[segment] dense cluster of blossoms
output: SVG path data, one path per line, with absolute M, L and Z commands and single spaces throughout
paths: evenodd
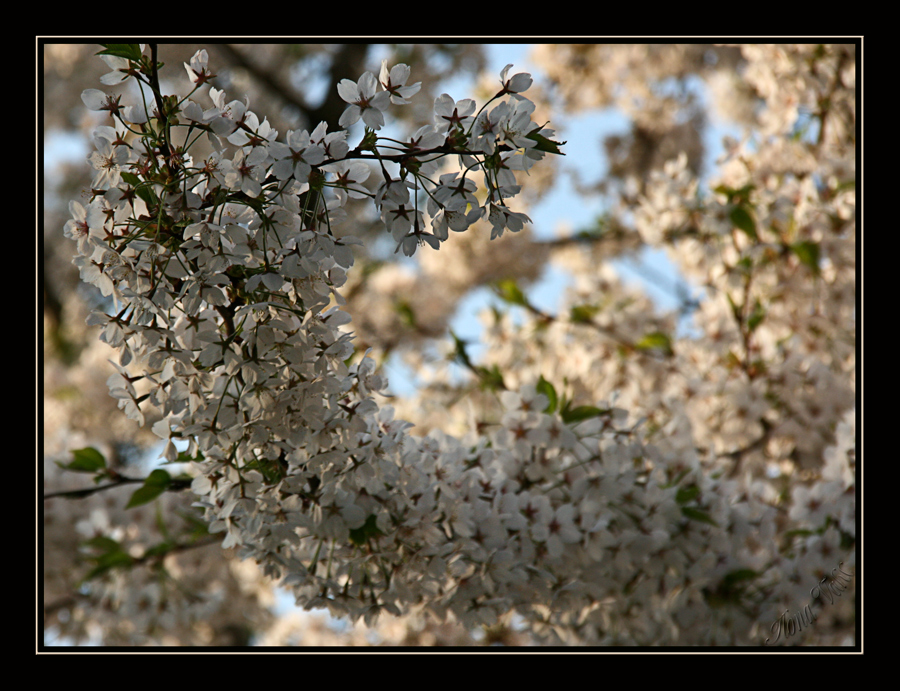
M 480 433 L 455 438 L 436 430 L 421 439 L 371 396 L 386 385 L 369 357 L 349 366 L 353 351 L 340 291 L 352 262 L 351 239 L 332 233 L 348 198 L 371 197 L 398 250 L 410 255 L 424 242 L 435 248 L 482 217 L 490 220 L 495 238 L 528 220 L 505 203 L 519 192 L 514 171 L 526 171 L 555 147 L 551 132 L 530 121 L 535 106 L 521 95 L 531 77 L 503 73 L 493 109 L 445 95 L 435 101 L 434 119 L 405 142 L 385 142 L 376 136 L 391 105 L 402 105 L 416 92 L 403 65 L 337 87 L 348 106 L 340 125 L 366 124 L 364 140 L 351 151 L 346 131 L 288 132 L 284 142 L 244 104 L 210 88 L 211 108 L 159 94 L 154 63 L 137 54 L 104 57 L 113 70 L 103 83 L 131 75 L 145 88 L 146 102 L 128 108 L 94 90 L 82 97 L 89 108 L 109 111 L 115 122 L 96 131 L 94 197 L 87 207 L 73 201 L 66 233 L 77 242 L 82 277 L 116 300 L 115 312 L 91 317 L 121 356 L 109 388 L 129 417 L 143 423 L 147 400 L 158 410 L 154 431 L 167 442 L 166 459 L 195 458 L 193 487 L 214 533 L 294 591 L 299 603 L 372 622 L 382 611 L 397 614 L 414 606 L 470 624 L 493 624 L 504 613 L 517 611 L 536 633 L 574 641 L 617 643 L 756 643 L 770 606 L 803 602 L 819 574 L 854 535 L 854 460 L 844 433 L 809 497 L 797 492 L 787 519 L 767 483 L 728 477 L 697 449 L 696 438 L 721 437 L 730 395 L 745 395 L 746 382 L 729 387 L 729 379 L 763 371 L 754 352 L 735 352 L 736 362 L 702 381 L 655 383 L 715 361 L 713 354 L 675 348 L 679 359 L 629 373 L 630 361 L 598 357 L 596 333 L 587 342 L 572 333 L 616 330 L 612 349 L 634 349 L 648 330 L 634 308 L 608 325 L 599 310 L 581 310 L 575 328 L 551 325 L 545 336 L 560 342 L 547 350 L 610 364 L 595 383 L 573 375 L 574 392 L 597 405 L 572 406 L 541 375 L 572 360 L 529 364 L 528 340 L 507 336 L 493 353 L 516 364 L 516 387 L 501 394 L 493 419 L 479 422 Z M 683 198 L 635 222 L 656 243 L 693 217 Z M 761 322 L 747 293 L 735 337 L 746 347 L 762 339 Z M 778 438 L 768 420 L 757 430 L 742 424 L 721 454 L 745 446 Z M 676 387 L 700 388 L 697 403 L 717 402 L 719 414 L 677 403 Z M 197 88 L 212 76 L 202 50 L 185 68 Z M 619 405 L 650 410 L 658 402 L 660 414 L 650 427 L 637 425 Z M 761 379 L 758 401 L 769 401 L 792 382 Z M 205 133 L 214 150 L 196 164 L 187 149 Z M 774 540 L 793 527 L 801 540 L 786 552 Z M 373 193 L 363 184 L 371 173 L 367 159 L 376 165 L 383 180 Z M 461 172 L 438 174 L 441 158 L 458 156 Z M 585 291 L 616 288 L 601 271 Z M 621 397 L 615 403 L 597 402 L 597 392 L 613 387 Z M 753 401 L 745 401 L 743 418 L 766 419 Z M 725 212 L 743 205 L 734 182 Z M 646 204 L 673 200 L 650 187 Z M 828 420 L 844 414 L 852 401 L 840 400 Z M 486 190 L 480 193 L 470 173 L 482 171 Z M 692 184 L 674 163 L 665 173 Z M 638 399 L 649 389 L 659 392 L 651 405 Z M 717 315 L 711 315 L 728 325 L 736 310 Z M 655 385 L 628 388 L 650 376 Z M 190 442 L 180 456 L 174 442 Z M 819 382 L 829 369 L 812 369 Z
M 718 486 L 741 513 L 749 495 L 761 503 L 746 511 L 762 519 L 756 528 L 729 529 L 733 543 L 748 542 L 739 561 L 771 620 L 786 609 L 796 611 L 809 601 L 811 588 L 843 559 L 852 564 L 856 513 L 854 450 L 846 447 L 848 425 L 855 415 L 856 248 L 853 127 L 854 59 L 848 46 L 750 46 L 745 50 L 753 85 L 760 74 L 759 94 L 770 94 L 772 79 L 780 84 L 779 98 L 756 104 L 744 143 L 728 142 L 716 174 L 706 181 L 690 171 L 686 155 L 675 158 L 640 182 L 631 179 L 625 189 L 640 190 L 619 222 L 648 246 L 663 249 L 682 275 L 707 293 L 692 309 L 691 334 L 676 326 L 677 314 L 659 315 L 645 295 L 624 286 L 610 265 L 594 268 L 617 251 L 617 237 L 601 236 L 591 246 L 565 247 L 553 257 L 575 280 L 556 316 L 532 309 L 520 320 L 488 318 L 486 366 L 503 373 L 509 387 L 551 372 L 576 396 L 618 397 L 617 404 L 647 419 L 646 438 L 660 454 L 674 458 L 696 458 L 709 476 L 729 479 Z M 583 96 L 578 79 L 567 71 L 567 51 L 596 52 L 587 61 L 582 54 L 577 64 L 598 75 L 594 83 L 614 83 L 618 47 L 546 46 L 547 69 L 559 79 L 561 91 Z M 650 82 L 693 70 L 687 61 L 663 65 L 653 59 L 643 71 L 634 64 L 618 83 L 625 101 L 630 87 L 642 94 Z M 827 104 L 819 132 L 798 136 L 797 103 L 810 109 Z M 828 619 L 850 629 L 854 605 L 847 599 L 826 609 Z M 436 385 L 422 396 L 443 396 Z

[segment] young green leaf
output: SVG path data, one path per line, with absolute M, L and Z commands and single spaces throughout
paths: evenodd
M 661 489 L 666 489 L 674 487 L 678 485 L 691 471 L 686 469 L 679 472 L 672 481 L 666 484 L 661 485 Z
M 73 461 L 67 464 L 56 462 L 60 468 L 76 472 L 95 473 L 105 469 L 105 458 L 98 450 L 92 447 L 85 448 L 73 451 Z
M 395 309 L 402 323 L 407 326 L 414 329 L 417 325 L 415 313 L 412 307 L 407 301 L 400 300 L 395 303 Z
M 160 469 L 155 469 L 146 479 L 143 486 L 134 492 L 125 508 L 131 508 L 151 502 L 164 492 L 165 492 L 171 481 L 171 476 L 167 471 Z
M 743 581 L 753 580 L 761 574 L 751 569 L 739 569 L 730 572 L 723 577 L 722 582 L 723 586 L 729 589 L 733 588 L 739 583 Z
M 126 552 L 122 551 L 111 551 L 94 559 L 95 566 L 85 577 L 85 581 L 90 580 L 100 575 L 113 568 L 131 566 L 134 562 L 134 558 Z
M 732 207 L 729 216 L 734 226 L 746 233 L 752 239 L 757 240 L 758 238 L 754 219 L 747 206 L 740 205 Z
M 477 365 L 476 370 L 480 380 L 480 384 L 482 388 L 494 391 L 501 389 L 507 389 L 501 372 L 495 363 L 490 368 Z
M 679 488 L 676 494 L 676 502 L 679 504 L 685 504 L 697 497 L 700 492 L 700 488 L 695 485 L 692 485 L 688 487 Z
M 537 393 L 543 394 L 547 397 L 549 402 L 547 408 L 543 412 L 549 414 L 551 414 L 556 411 L 559 401 L 558 396 L 553 385 L 549 382 L 541 375 L 536 388 Z
M 84 580 L 86 581 L 96 577 L 115 567 L 128 567 L 135 561 L 122 547 L 120 543 L 106 536 L 100 535 L 85 541 L 84 546 L 92 548 L 94 555 L 88 558 L 95 566 L 86 576 Z
M 673 351 L 670 337 L 663 332 L 655 331 L 644 336 L 635 346 L 637 349 L 646 351 L 657 350 L 661 351 L 667 355 L 671 355 Z
M 100 51 L 95 55 L 109 55 L 132 60 L 136 62 L 140 62 L 142 55 L 139 44 L 102 44 L 106 50 Z
M 702 522 L 718 527 L 718 525 L 712 517 L 708 513 L 692 507 L 682 507 L 681 512 L 686 518 L 697 521 Z
M 560 146 L 565 145 L 567 141 L 557 142 L 546 137 L 540 134 L 540 130 L 536 129 L 525 136 L 537 143 L 533 148 L 539 151 L 560 155 L 566 155 L 560 150 Z
M 764 309 L 758 300 L 755 300 L 754 309 L 750 315 L 747 322 L 749 331 L 752 333 L 759 325 L 765 317 L 766 313 Z
M 570 311 L 570 320 L 574 323 L 590 323 L 595 315 L 599 312 L 599 306 L 584 304 L 573 306 Z
M 466 341 L 461 339 L 451 330 L 450 334 L 454 341 L 455 351 L 454 349 L 453 357 L 454 361 L 469 368 L 474 368 L 474 366 L 470 359 L 466 350 Z
M 102 553 L 106 553 L 121 550 L 121 546 L 119 542 L 107 536 L 99 535 L 85 541 L 84 545 L 92 547 L 95 550 Z
M 509 303 L 521 306 L 527 306 L 527 300 L 524 294 L 513 279 L 505 279 L 495 283 L 495 290 L 502 299 Z
M 377 516 L 371 513 L 367 518 L 363 526 L 349 531 L 350 538 L 353 543 L 359 546 L 364 545 L 369 539 L 376 538 L 384 534 L 377 527 Z
M 609 413 L 609 409 L 602 409 L 592 406 L 579 406 L 571 409 L 567 404 L 565 409 L 561 411 L 561 416 L 564 422 L 569 423 L 578 422 Z
M 789 246 L 800 262 L 809 268 L 816 277 L 820 272 L 819 260 L 820 262 L 820 247 L 818 243 L 807 241 L 803 241 Z
M 137 175 L 123 170 L 121 174 L 122 179 L 134 189 L 139 198 L 145 202 L 149 206 L 156 205 L 157 201 L 150 188 L 140 180 Z
M 739 204 L 749 199 L 750 193 L 755 189 L 755 185 L 749 184 L 739 188 L 732 188 L 721 184 L 712 190 L 717 193 L 725 195 L 729 204 Z

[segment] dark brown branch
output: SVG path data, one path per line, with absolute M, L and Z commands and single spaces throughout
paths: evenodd
M 350 79 L 355 82 L 359 79 L 364 69 L 370 44 L 362 43 L 343 44 L 334 56 L 331 67 L 329 78 L 329 83 L 335 85 L 327 91 L 326 98 L 319 107 L 309 112 L 310 123 L 314 125 L 321 121 L 325 121 L 332 130 L 337 128 L 340 117 L 347 105 L 339 95 L 336 86 L 342 79 Z
M 324 120 L 332 131 L 337 129 L 339 119 L 347 105 L 340 97 L 335 86 L 328 90 L 324 102 L 317 107 L 313 107 L 300 97 L 292 87 L 278 78 L 275 74 L 255 64 L 236 48 L 228 44 L 215 45 L 231 64 L 241 67 L 273 94 L 289 105 L 298 109 L 312 127 Z M 369 44 L 361 43 L 342 44 L 334 55 L 328 77 L 329 83 L 336 85 L 343 79 L 358 80 L 364 69 Z
M 98 492 L 129 484 L 144 484 L 147 478 L 133 478 L 120 476 L 114 481 L 104 485 L 75 490 L 67 490 L 48 493 L 43 495 L 44 500 L 61 497 L 71 499 L 78 499 L 86 497 Z M 167 486 L 167 491 L 180 491 L 190 487 L 191 481 L 186 480 L 172 479 Z
M 305 114 L 309 114 L 311 110 L 310 106 L 296 95 L 291 87 L 277 78 L 272 72 L 263 69 L 251 62 L 245 55 L 229 44 L 215 44 L 216 47 L 232 65 L 242 68 L 272 93 L 286 103 L 298 109 Z

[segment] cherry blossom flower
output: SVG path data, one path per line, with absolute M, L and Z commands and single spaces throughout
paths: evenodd
M 348 134 L 346 130 L 336 131 L 338 132 L 327 133 L 327 125 L 324 121 L 319 123 L 310 135 L 310 141 L 324 150 L 327 158 L 337 161 L 345 158 L 349 152 L 349 146 L 346 141 Z
M 110 86 L 118 84 L 126 80 L 131 76 L 128 72 L 130 68 L 130 62 L 128 59 L 111 55 L 101 55 L 100 57 L 112 71 L 102 76 L 100 80 L 103 84 Z
M 526 73 L 518 73 L 508 80 L 506 78 L 507 73 L 513 65 L 508 63 L 501 72 L 500 79 L 503 89 L 502 93 L 510 92 L 516 94 L 525 91 L 530 88 L 533 82 L 530 74 Z
M 466 131 L 474 119 L 472 115 L 475 111 L 476 105 L 473 99 L 464 99 L 458 102 L 454 101 L 448 94 L 442 94 L 434 100 L 434 121 L 438 132 L 445 133 L 453 129 L 459 128 Z
M 215 107 L 204 112 L 204 121 L 209 123 L 216 134 L 220 136 L 227 136 L 233 133 L 244 120 L 249 106 L 249 98 L 244 103 L 236 100 L 226 103 L 224 92 L 212 87 L 208 93 Z
M 101 246 L 98 241 L 102 239 L 102 232 L 106 217 L 98 201 L 92 202 L 86 210 L 78 201 L 69 201 L 69 211 L 72 217 L 64 226 L 64 235 L 78 242 L 78 250 L 83 255 L 89 256 L 93 254 L 95 248 Z
M 260 123 L 258 117 L 252 111 L 248 111 L 243 123 L 244 127 L 235 130 L 232 134 L 228 136 L 228 141 L 236 146 L 267 147 L 275 143 L 278 132 L 272 128 L 267 119 Z
M 368 127 L 374 130 L 380 130 L 384 125 L 384 116 L 383 112 L 387 107 L 391 99 L 391 94 L 386 91 L 376 92 L 378 81 L 370 72 L 366 72 L 356 84 L 347 78 L 338 83 L 338 91 L 342 99 L 351 105 L 346 108 L 339 121 L 340 126 L 345 128 L 355 123 L 361 118 Z
M 125 146 L 117 146 L 111 143 L 109 139 L 99 134 L 95 134 L 94 142 L 96 150 L 88 157 L 93 168 L 97 171 L 92 182 L 92 187 L 99 189 L 107 189 L 115 186 L 119 183 L 123 169 L 130 159 L 130 149 Z
M 286 144 L 276 142 L 271 145 L 270 150 L 275 162 L 272 168 L 272 173 L 280 180 L 285 180 L 292 176 L 300 182 L 306 182 L 313 165 L 317 165 L 325 161 L 325 151 L 319 146 L 311 144 L 309 133 L 303 130 L 301 131 L 288 131 Z
M 184 63 L 184 67 L 191 82 L 196 85 L 199 86 L 213 79 L 216 75 L 210 72 L 208 66 L 208 52 L 204 49 L 199 50 L 191 57 L 190 64 Z
M 410 75 L 410 68 L 404 64 L 400 64 L 393 66 L 389 71 L 387 67 L 387 61 L 385 58 L 382 63 L 379 80 L 385 91 L 390 94 L 391 103 L 398 105 L 411 103 L 408 99 L 420 90 L 421 86 L 421 81 L 405 87 L 405 85 Z
M 499 140 L 505 143 L 514 149 L 524 148 L 529 149 L 535 147 L 537 142 L 527 136 L 537 128 L 531 119 L 535 106 L 533 102 L 526 100 L 512 100 L 508 109 L 503 115 L 499 123 Z
M 356 161 L 339 161 L 339 162 L 322 166 L 322 170 L 333 174 L 335 178 L 332 183 L 338 195 L 358 199 L 362 199 L 369 195 L 368 191 L 362 184 L 368 177 L 371 169 L 364 163 Z
M 226 176 L 226 184 L 233 189 L 239 189 L 251 197 L 257 197 L 261 192 L 261 183 L 265 177 L 265 166 L 270 157 L 265 148 L 257 147 L 246 153 L 246 149 L 238 149 L 231 164 L 231 169 Z
M 491 240 L 501 236 L 506 228 L 513 232 L 519 232 L 523 228 L 525 223 L 531 223 L 531 219 L 524 213 L 511 211 L 505 205 L 492 203 L 489 206 L 489 219 L 492 225 Z
M 120 112 L 120 105 L 121 96 L 112 95 L 96 89 L 88 89 L 82 92 L 81 98 L 87 108 L 93 111 L 108 111 L 112 117 Z

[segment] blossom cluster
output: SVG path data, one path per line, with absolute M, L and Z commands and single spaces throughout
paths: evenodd
M 112 70 L 103 84 L 135 78 L 146 97 L 129 107 L 95 89 L 84 93 L 83 103 L 114 118 L 95 132 L 93 196 L 87 206 L 72 201 L 65 233 L 76 242 L 82 278 L 113 299 L 115 308 L 90 318 L 120 355 L 108 387 L 128 416 L 141 423 L 149 417 L 170 462 L 192 458 L 193 492 L 213 534 L 293 592 L 299 604 L 374 623 L 381 613 L 401 614 L 415 608 L 472 625 L 491 625 L 515 611 L 538 637 L 575 643 L 660 644 L 761 643 L 760 631 L 778 610 L 803 604 L 809 589 L 855 539 L 852 349 L 845 326 L 853 320 L 852 200 L 846 194 L 846 153 L 825 145 L 808 161 L 772 123 L 792 123 L 788 113 L 762 114 L 776 141 L 758 151 L 736 147 L 707 198 L 682 157 L 651 177 L 632 210 L 636 232 L 646 244 L 665 247 L 684 272 L 711 291 L 696 320 L 714 340 L 675 339 L 674 326 L 583 253 L 556 255 L 578 279 L 559 320 L 535 310 L 523 323 L 497 317 L 488 330 L 491 363 L 505 376 L 468 434 L 453 437 L 436 425 L 422 438 L 393 409 L 375 402 L 386 383 L 370 357 L 355 357 L 342 290 L 353 262 L 351 236 L 335 234 L 349 199 L 371 199 L 397 250 L 410 255 L 425 243 L 474 272 L 473 264 L 447 238 L 486 219 L 493 239 L 522 229 L 529 218 L 506 205 L 521 189 L 516 176 L 559 148 L 553 132 L 532 122 L 535 104 L 523 96 L 532 77 L 503 70 L 495 97 L 478 109 L 474 99 L 436 98 L 432 120 L 403 142 L 378 137 L 393 107 L 406 105 L 420 89 L 404 64 L 336 86 L 347 106 L 339 126 L 365 125 L 362 141 L 351 149 L 348 130 L 290 131 L 281 142 L 268 122 L 212 86 L 200 102 L 201 87 L 213 77 L 203 50 L 185 66 L 193 93 L 183 100 L 158 92 L 155 61 L 134 48 L 102 56 Z M 786 493 L 770 470 L 808 466 L 824 457 L 824 465 Z M 444 423 L 458 411 L 432 390 L 410 418 L 439 405 Z M 517 256 L 547 256 L 522 234 Z M 196 162 L 188 149 L 203 139 L 213 150 Z M 813 184 L 812 169 L 826 173 L 824 189 Z
M 852 559 L 856 518 L 854 459 L 845 429 L 855 412 L 856 235 L 852 131 L 853 54 L 844 46 L 749 47 L 745 51 L 753 75 L 779 73 L 779 98 L 757 105 L 752 115 L 758 119 L 743 142 L 728 141 L 715 174 L 706 181 L 691 170 L 687 155 L 674 158 L 642 180 L 626 180 L 627 216 L 621 220 L 644 245 L 664 250 L 681 274 L 706 293 L 691 309 L 690 334 L 679 334 L 674 314 L 659 315 L 644 295 L 625 286 L 612 267 L 594 268 L 615 247 L 616 237 L 600 237 L 592 250 L 566 248 L 554 258 L 577 280 L 556 316 L 536 313 L 522 320 L 492 319 L 487 332 L 488 364 L 505 373 L 509 386 L 552 371 L 578 395 L 620 396 L 616 403 L 647 419 L 647 438 L 662 454 L 684 457 L 697 455 L 706 471 L 732 480 L 721 488 L 738 503 L 751 493 L 767 506 L 760 528 L 731 536 L 749 542 L 742 564 L 755 574 L 766 573 L 765 598 L 795 609 L 808 599 L 810 586 L 835 567 L 837 557 Z M 824 103 L 824 93 L 833 99 L 832 110 L 822 114 L 824 135 L 798 137 L 796 104 Z M 627 84 L 639 94 L 662 71 L 673 76 L 691 68 L 687 60 L 665 66 L 653 61 L 645 71 L 634 67 Z M 564 71 L 564 53 L 579 47 L 548 47 L 548 69 Z M 613 48 L 598 48 L 595 59 L 580 66 L 616 74 L 606 59 Z M 852 622 L 852 603 L 845 600 L 840 615 L 829 609 L 833 621 Z M 560 74 L 561 89 L 581 93 L 577 77 Z M 842 450 L 842 482 L 832 468 L 836 442 Z M 761 526 L 778 536 L 768 549 L 759 550 L 759 542 L 768 539 Z M 761 141 L 753 137 L 761 130 L 768 136 Z M 436 386 L 423 395 L 440 395 Z
M 433 125 L 424 126 L 394 154 L 381 153 L 375 135 L 389 102 L 401 103 L 415 91 L 403 66 L 339 86 L 349 104 L 341 123 L 351 125 L 360 117 L 369 127 L 361 145 L 350 151 L 346 132 L 288 132 L 285 143 L 244 104 L 210 88 L 211 108 L 154 93 L 140 106 L 120 107 L 117 101 L 90 90 L 82 97 L 89 109 L 108 110 L 115 123 L 95 131 L 93 198 L 87 208 L 73 201 L 66 234 L 77 242 L 81 277 L 115 300 L 114 315 L 96 311 L 89 321 L 102 327 L 104 341 L 121 352 L 109 389 L 129 417 L 143 424 L 147 401 L 159 411 L 153 431 L 167 442 L 164 455 L 169 462 L 179 459 L 175 441 L 186 440 L 198 474 L 192 485 L 225 547 L 241 547 L 271 574 L 285 577 L 305 603 L 342 603 L 352 615 L 422 600 L 421 585 L 403 596 L 389 591 L 404 581 L 422 583 L 418 568 L 404 562 L 423 562 L 442 591 L 451 574 L 468 581 L 468 570 L 498 557 L 480 546 L 483 520 L 499 538 L 494 500 L 472 514 L 456 500 L 477 486 L 470 467 L 498 466 L 494 451 L 465 449 L 446 439 L 444 455 L 457 461 L 429 469 L 430 442 L 413 442 L 390 408 L 378 408 L 371 396 L 385 386 L 369 358 L 348 366 L 353 350 L 339 291 L 352 260 L 348 237 L 336 238 L 330 229 L 349 195 L 371 196 L 394 239 L 410 255 L 423 240 L 437 248 L 449 230 L 462 231 L 482 215 L 490 219 L 493 237 L 520 229 L 526 217 L 509 210 L 505 202 L 520 190 L 512 170 L 527 170 L 556 146 L 549 131 L 530 122 L 534 106 L 521 95 L 531 78 L 502 71 L 498 105 L 476 112 L 474 100 L 436 99 Z M 542 496 L 531 503 L 543 521 L 525 555 L 530 563 L 536 550 L 560 559 L 563 545 L 580 541 L 570 508 L 559 512 Z M 154 92 L 154 65 L 128 57 L 103 55 L 116 74 L 128 73 Z M 552 445 L 560 435 L 571 447 L 574 434 L 542 420 L 533 434 Z M 352 159 L 376 161 L 384 180 L 372 194 L 363 185 L 367 170 Z M 205 133 L 217 148 L 201 162 L 192 161 L 189 142 Z M 459 155 L 464 170 L 430 180 L 439 157 Z M 197 87 L 211 77 L 203 51 L 185 69 Z M 427 233 L 410 190 L 424 189 L 433 232 Z M 486 597 L 485 592 L 450 595 L 457 615 Z M 469 172 L 481 169 L 487 191 L 480 207 Z M 468 556 L 454 538 L 478 536 Z M 399 177 L 387 173 L 386 160 L 399 164 Z M 173 133 L 186 129 L 182 146 Z

